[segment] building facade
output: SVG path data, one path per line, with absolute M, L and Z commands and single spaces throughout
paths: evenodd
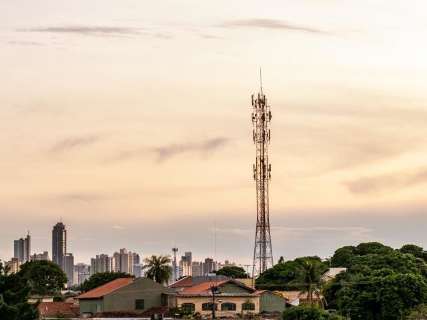
M 52 233 L 52 261 L 58 265 L 63 269 L 64 269 L 64 257 L 67 253 L 67 232 L 65 226 L 62 222 L 58 222 L 53 228 Z
M 30 261 L 31 251 L 31 237 L 29 232 L 25 238 L 21 238 L 17 240 L 14 240 L 14 258 L 18 259 L 19 263 L 22 264 L 26 262 Z
M 47 251 L 42 252 L 44 253 L 34 253 L 30 258 L 31 261 L 46 261 L 50 260 L 49 257 L 49 255 Z
M 67 253 L 63 258 L 63 270 L 65 273 L 67 277 L 67 287 L 69 288 L 73 286 L 74 282 L 74 258 L 72 253 Z

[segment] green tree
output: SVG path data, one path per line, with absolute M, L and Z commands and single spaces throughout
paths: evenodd
M 303 263 L 306 261 L 310 261 L 314 263 L 318 264 L 320 272 L 325 272 L 328 268 L 327 263 L 321 261 L 319 257 L 313 256 L 315 257 L 301 257 L 294 260 L 287 261 L 283 263 L 279 263 L 275 265 L 271 268 L 267 270 L 259 276 L 256 280 L 256 287 L 260 289 L 279 290 L 299 290 L 300 287 L 295 279 L 302 279 L 304 271 L 303 268 Z
M 132 277 L 132 276 L 126 273 L 120 272 L 104 272 L 102 273 L 97 273 L 93 274 L 90 278 L 83 282 L 80 289 L 84 292 L 91 290 L 107 283 L 119 278 L 125 278 Z
M 58 265 L 52 262 L 48 261 L 32 261 L 26 263 L 21 266 L 21 270 L 18 272 L 18 276 L 26 280 L 29 285 L 31 289 L 31 294 L 40 294 L 38 295 L 54 294 L 58 292 L 64 288 L 64 284 L 67 282 L 67 278 L 65 274 Z
M 301 291 L 301 293 L 307 293 L 307 299 L 311 307 L 314 305 L 314 297 L 317 297 L 318 301 L 322 301 L 321 291 L 322 285 L 322 281 L 321 277 L 324 272 L 324 270 L 322 262 L 314 260 L 306 260 L 301 262 L 300 271 L 297 276 L 295 280 L 291 282 L 297 286 Z
M 292 307 L 284 311 L 283 316 L 283 320 L 344 320 L 344 318 L 336 314 L 320 309 L 316 307 L 306 306 L 299 306 L 297 307 Z
M 158 283 L 162 284 L 167 282 L 171 276 L 172 272 L 171 265 L 171 260 L 169 256 L 157 256 L 153 255 L 150 257 L 145 259 L 145 263 L 144 268 L 147 269 L 146 274 L 147 277 L 157 282 Z
M 398 250 L 402 253 L 411 254 L 418 258 L 420 258 L 427 262 L 427 251 L 423 251 L 425 250 L 421 247 L 411 244 L 407 244 L 403 246 Z
M 221 275 L 226 276 L 232 278 L 249 278 L 248 274 L 245 271 L 242 267 L 234 266 L 225 266 L 216 272 L 217 275 Z
M 36 307 L 28 303 L 27 302 L 30 290 L 30 288 L 26 280 L 20 277 L 16 274 L 8 274 L 8 272 L 0 262 L 0 319 L 5 320 L 33 320 L 38 318 L 38 313 Z
M 351 263 L 351 259 L 355 256 L 356 248 L 353 246 L 346 246 L 336 250 L 330 261 L 332 267 L 349 267 Z

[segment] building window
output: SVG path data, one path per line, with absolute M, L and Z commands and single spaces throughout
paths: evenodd
M 195 312 L 195 304 L 193 303 L 183 303 L 181 306 L 182 311 L 187 314 L 191 314 Z
M 202 306 L 202 310 L 205 311 L 212 311 L 213 304 L 211 303 L 203 303 Z M 215 310 L 217 310 L 217 304 L 215 304 Z
M 138 310 L 143 310 L 145 309 L 144 304 L 144 299 L 136 299 L 135 302 L 135 309 Z
M 235 311 L 236 309 L 236 304 L 234 303 L 225 302 L 227 303 L 222 303 L 221 306 L 221 311 Z
M 245 311 L 254 311 L 255 309 L 255 304 L 250 302 L 246 302 L 242 304 L 242 310 Z

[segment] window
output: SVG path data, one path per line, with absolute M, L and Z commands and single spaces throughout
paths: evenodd
M 242 304 L 242 310 L 245 311 L 251 311 L 255 310 L 255 304 L 250 302 L 246 302 Z
M 236 304 L 234 303 L 225 302 L 227 303 L 222 303 L 221 306 L 221 311 L 235 311 L 236 309 Z
M 195 311 L 195 304 L 193 303 L 183 303 L 181 306 L 183 312 L 189 314 L 194 313 Z
M 211 303 L 203 303 L 202 306 L 202 310 L 205 311 L 212 311 L 212 308 L 213 304 Z M 217 310 L 217 304 L 215 304 L 215 310 Z
M 135 309 L 138 310 L 144 310 L 145 308 L 144 303 L 144 299 L 136 299 L 135 302 Z

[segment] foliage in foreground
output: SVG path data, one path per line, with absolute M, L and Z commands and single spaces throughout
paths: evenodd
M 98 273 L 94 274 L 88 279 L 83 282 L 80 289 L 84 292 L 88 291 L 105 284 L 116 279 L 121 278 L 125 278 L 132 277 L 132 276 L 126 273 L 120 272 L 105 272 L 101 273 Z
M 17 274 L 9 274 L 0 262 L 0 319 L 5 320 L 33 320 L 38 318 L 38 313 L 36 307 L 27 303 L 27 300 L 31 289 L 26 280 Z
M 67 282 L 67 278 L 65 274 L 60 267 L 56 264 L 50 261 L 32 261 L 26 263 L 22 265 L 20 271 L 18 272 L 18 276 L 26 280 L 29 285 L 31 289 L 31 294 L 42 295 L 55 294 L 59 292 L 64 288 L 64 284 Z
M 329 313 L 329 312 L 322 309 L 316 307 L 304 306 L 299 306 L 297 307 L 292 307 L 284 311 L 283 316 L 283 320 L 344 320 L 344 318 L 336 314 Z

